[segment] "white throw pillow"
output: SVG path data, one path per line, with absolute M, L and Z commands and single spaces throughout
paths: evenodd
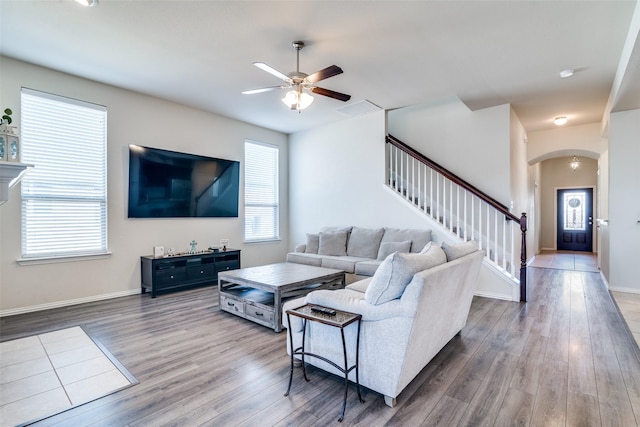
M 340 256 L 346 256 L 347 232 L 345 231 L 338 232 L 319 232 L 319 246 L 318 253 L 319 255 Z
M 446 262 L 446 256 L 443 250 L 436 245 L 432 245 L 428 251 L 423 254 L 405 253 L 395 252 L 389 255 L 381 264 L 372 278 L 370 283 L 365 293 L 365 299 L 369 304 L 378 305 L 398 298 L 403 294 L 404 290 L 416 273 L 428 269 Z
M 401 242 L 381 242 L 377 257 L 378 260 L 384 260 L 388 256 L 394 252 L 406 253 L 410 252 L 412 241 L 405 241 Z
M 448 244 L 445 242 L 442 243 L 442 248 L 446 255 L 448 261 L 452 261 L 456 259 L 464 256 L 474 252 L 478 249 L 478 243 L 474 240 L 470 240 L 465 242 L 453 245 Z
M 420 251 L 419 253 L 423 254 L 427 253 L 430 249 L 432 245 L 432 243 L 430 240 Z
M 305 253 L 318 254 L 319 246 L 319 234 L 307 234 L 307 240 L 306 244 Z
M 373 229 L 369 229 L 357 227 L 353 227 L 348 240 L 347 251 L 348 256 L 367 258 L 374 259 L 377 255 L 381 240 L 383 236 L 384 230 L 383 228 Z

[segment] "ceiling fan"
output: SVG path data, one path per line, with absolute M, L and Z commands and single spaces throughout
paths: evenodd
M 306 92 L 307 91 L 346 102 L 352 97 L 346 94 L 315 86 L 315 83 L 333 76 L 343 73 L 342 69 L 336 65 L 332 65 L 309 75 L 299 71 L 299 52 L 306 44 L 302 41 L 295 41 L 291 44 L 296 51 L 297 60 L 296 71 L 285 74 L 262 62 L 254 62 L 253 64 L 257 67 L 284 81 L 284 85 L 273 86 L 244 91 L 243 94 L 253 94 L 280 89 L 291 89 L 282 100 L 292 110 L 296 110 L 299 112 L 310 105 L 313 101 L 313 97 Z

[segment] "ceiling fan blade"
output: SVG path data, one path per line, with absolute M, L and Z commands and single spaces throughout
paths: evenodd
M 257 67 L 273 75 L 274 76 L 287 82 L 288 81 L 290 80 L 289 76 L 273 68 L 267 64 L 262 62 L 254 62 L 253 64 Z
M 286 86 L 270 86 L 272 87 L 267 87 L 249 90 L 243 91 L 242 94 L 256 94 L 278 89 L 286 88 Z
M 343 70 L 339 66 L 335 65 L 331 65 L 308 76 L 305 80 L 311 83 L 315 83 L 322 80 L 332 77 L 339 74 L 343 73 Z
M 349 95 L 334 91 L 319 87 L 313 87 L 309 89 L 309 90 L 314 93 L 325 96 L 329 97 L 346 102 L 347 101 L 352 97 Z

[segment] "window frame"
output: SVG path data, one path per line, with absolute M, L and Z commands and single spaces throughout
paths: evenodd
M 243 175 L 244 181 L 244 222 L 243 233 L 244 243 L 250 244 L 280 241 L 280 147 L 277 145 L 246 139 L 244 145 L 244 171 Z M 275 201 L 269 202 L 247 202 L 251 192 L 247 191 L 249 183 L 248 174 L 249 171 L 247 157 L 247 147 L 251 145 L 266 148 L 273 150 L 273 159 L 275 163 L 270 166 L 275 169 L 272 178 L 272 189 Z M 263 208 L 274 208 L 273 225 L 273 235 L 266 237 L 264 236 L 252 238 L 248 235 L 248 229 L 247 225 L 248 219 L 248 211 L 254 207 Z
M 21 258 L 17 259 L 20 264 L 61 262 L 92 258 L 101 258 L 111 254 L 108 248 L 108 231 L 107 108 L 101 105 L 23 87 L 21 93 L 22 161 L 34 164 L 35 168 L 23 177 L 21 188 Z M 70 236 L 70 243 L 59 245 L 44 242 L 41 250 L 29 250 L 29 233 L 34 233 L 33 225 L 40 220 L 37 214 L 54 212 L 42 206 L 60 207 L 63 213 L 58 217 L 53 214 L 57 222 L 66 219 L 85 219 L 90 231 L 73 235 L 70 228 L 64 236 Z M 83 152 L 83 156 L 94 159 L 86 162 L 70 162 L 85 170 L 81 172 L 76 169 L 75 174 L 87 174 L 86 169 L 94 173 L 93 178 L 73 181 L 73 169 L 64 168 L 67 182 L 63 179 L 58 182 L 51 177 L 58 178 L 56 171 L 61 171 L 60 158 L 55 159 L 55 155 L 49 155 L 52 159 L 50 163 L 43 149 L 43 140 L 52 145 L 71 144 L 77 137 L 69 136 L 75 129 L 92 134 L 77 133 L 90 139 L 90 150 Z M 70 116 L 59 120 L 64 129 L 56 140 L 56 134 L 45 127 L 51 124 L 52 116 L 60 117 L 66 110 Z M 70 209 L 74 204 L 86 206 L 90 213 L 78 217 Z M 48 114 L 42 114 L 42 119 L 26 123 L 30 116 L 36 114 L 37 108 L 49 109 Z M 73 110 L 93 115 L 87 124 L 73 116 Z M 40 171 L 48 169 L 49 176 L 38 176 L 38 163 L 42 164 Z M 60 228 L 58 223 L 48 228 L 49 232 Z M 71 245 L 86 246 L 78 250 L 69 249 Z M 24 111 L 26 103 L 32 111 Z M 25 102 L 25 95 L 32 99 Z M 66 185 L 73 182 L 84 184 Z M 54 240 L 49 233 L 48 238 Z

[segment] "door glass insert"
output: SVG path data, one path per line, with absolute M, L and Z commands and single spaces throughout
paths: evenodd
M 564 230 L 585 230 L 585 199 L 586 197 L 585 192 L 580 191 L 576 192 L 568 192 L 564 193 L 564 225 L 563 223 Z

